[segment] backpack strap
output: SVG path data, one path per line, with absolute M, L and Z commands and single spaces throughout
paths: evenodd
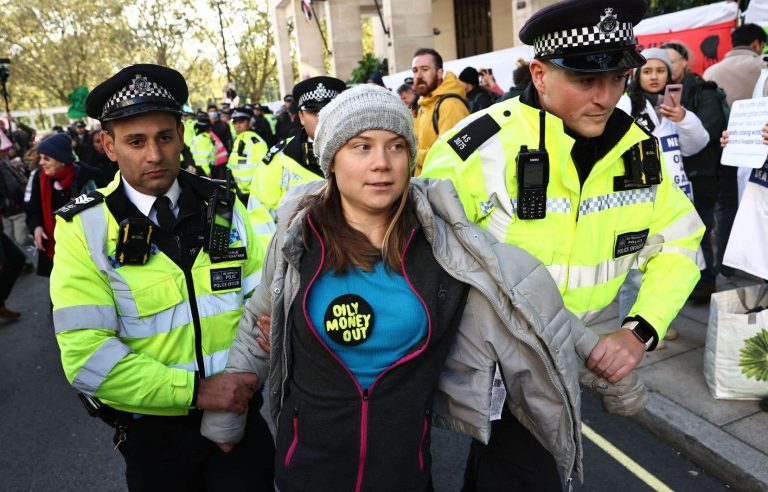
M 456 98 L 460 100 L 469 112 L 469 107 L 466 101 L 463 97 L 458 94 L 453 93 L 449 93 L 440 96 L 436 104 L 432 117 L 433 128 L 436 134 L 439 135 L 438 127 L 439 117 L 439 110 L 441 105 L 443 101 L 449 98 Z

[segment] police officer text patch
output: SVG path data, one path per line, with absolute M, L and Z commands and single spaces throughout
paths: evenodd
M 369 303 L 359 296 L 354 294 L 346 294 L 336 298 L 331 302 L 326 310 L 324 318 L 324 328 L 328 336 L 337 343 L 344 346 L 357 346 L 370 338 L 373 328 L 373 311 Z
M 500 126 L 489 114 L 485 114 L 472 122 L 462 129 L 455 135 L 447 139 L 449 145 L 457 154 L 464 161 L 478 148 L 485 142 L 500 130 Z
M 635 232 L 630 232 L 617 235 L 614 253 L 614 258 L 618 258 L 641 250 L 645 244 L 649 233 L 649 229 L 644 229 L 646 230 Z
M 239 288 L 241 287 L 242 279 L 241 269 L 237 267 L 232 268 L 214 269 L 210 271 L 211 281 L 211 290 L 216 291 Z
M 211 254 L 210 256 L 212 264 L 213 263 L 228 261 L 244 260 L 247 259 L 246 248 L 244 247 L 237 248 L 228 248 L 226 252 L 222 255 L 217 255 Z

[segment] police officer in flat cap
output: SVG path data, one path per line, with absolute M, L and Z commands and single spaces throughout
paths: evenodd
M 285 193 L 292 187 L 305 182 L 324 179 L 313 151 L 312 142 L 318 119 L 318 112 L 346 88 L 345 81 L 331 77 L 319 76 L 300 81 L 293 89 L 293 99 L 302 125 L 298 132 L 274 145 L 266 155 L 254 174 L 250 189 L 251 197 L 255 198 L 254 206 L 264 205 L 274 214 Z M 249 203 L 249 210 L 253 207 Z
M 690 201 L 666 175 L 656 140 L 616 106 L 625 89 L 629 70 L 646 62 L 637 52 L 633 29 L 648 9 L 645 0 L 566 0 L 537 11 L 520 30 L 520 40 L 533 47 L 535 56 L 530 65 L 532 82 L 521 96 L 497 104 L 464 120 L 438 140 L 427 155 L 422 176 L 452 179 L 469 218 L 501 240 L 529 251 L 546 266 L 563 295 L 565 306 L 589 327 L 615 297 L 631 265 L 638 264 L 644 273 L 639 295 L 627 318 L 615 321 L 615 330 L 603 336 L 585 364 L 609 382 L 620 382 L 662 338 L 700 277 L 694 257 L 704 228 Z M 567 424 L 554 433 L 530 425 L 536 419 L 515 401 L 515 381 L 505 381 L 508 392 L 505 406 L 489 410 L 501 412 L 501 419 L 493 422 L 490 443 L 473 442 L 465 476 L 465 491 L 523 490 L 561 490 L 561 477 L 567 481 L 580 471 L 581 448 Z M 561 403 L 571 412 L 578 412 L 578 388 Z M 577 371 L 576 361 L 561 361 L 556 352 L 551 357 Z
M 245 209 L 232 192 L 208 179 L 180 170 L 180 154 L 183 144 L 182 106 L 189 92 L 183 76 L 173 69 L 155 65 L 131 65 L 97 86 L 86 99 L 87 115 L 102 122 L 102 143 L 109 158 L 117 162 L 120 171 L 108 186 L 81 196 L 56 212 L 56 259 L 51 279 L 54 324 L 65 374 L 92 416 L 98 416 L 115 429 L 114 444 L 125 458 L 128 489 L 132 491 L 164 490 L 187 491 L 273 490 L 273 440 L 259 411 L 263 398 L 252 390 L 257 378 L 245 374 L 223 374 L 245 300 L 259 282 L 263 248 L 253 235 Z M 247 413 L 247 436 L 227 454 L 199 434 L 202 410 Z

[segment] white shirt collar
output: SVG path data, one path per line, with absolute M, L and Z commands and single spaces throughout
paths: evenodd
M 126 181 L 124 177 L 121 177 L 126 196 L 138 209 L 143 214 L 149 218 L 150 213 L 157 197 L 155 196 L 144 194 L 136 190 Z M 175 210 L 180 194 L 180 186 L 177 178 L 170 188 L 165 194 L 171 201 L 171 209 Z

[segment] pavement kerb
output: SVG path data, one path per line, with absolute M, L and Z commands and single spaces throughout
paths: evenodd
M 649 390 L 649 401 L 644 412 L 631 417 L 661 439 L 687 456 L 708 473 L 726 482 L 736 491 L 768 491 L 768 456 L 699 416 L 695 414 L 659 393 Z

